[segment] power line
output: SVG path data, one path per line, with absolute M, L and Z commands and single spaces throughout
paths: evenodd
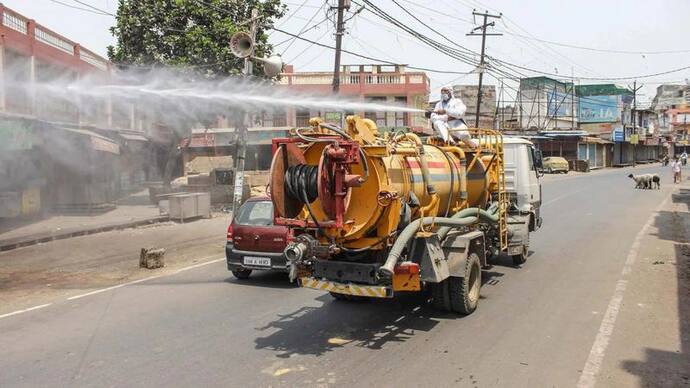
M 71 0 L 79 4 L 83 5 L 96 11 L 101 12 L 112 16 L 116 16 L 114 14 L 106 10 L 101 9 L 80 0 Z
M 322 5 L 303 26 L 298 34 L 300 35 L 306 32 L 327 21 L 328 21 L 328 16 L 327 16 L 320 22 L 316 24 L 309 28 L 307 28 L 308 26 L 319 13 L 323 7 L 328 2 L 324 2 Z M 284 55 L 287 50 L 294 44 L 295 40 L 294 37 L 291 43 L 286 47 L 285 47 L 281 53 L 281 55 Z
M 378 62 L 393 65 L 398 65 L 400 64 L 386 60 L 365 55 L 354 52 L 346 49 L 342 49 L 341 51 L 348 54 L 353 56 Z M 320 43 L 283 30 L 281 29 L 275 28 L 276 31 L 280 32 L 289 36 L 295 37 L 297 39 L 302 40 L 317 46 L 335 50 L 335 47 Z M 406 65 L 406 67 L 411 69 L 425 71 L 442 74 L 468 74 L 467 72 L 463 72 L 444 70 L 435 69 L 423 67 L 413 66 Z
M 94 11 L 93 7 L 85 8 L 66 3 L 63 2 L 58 0 L 48 0 L 50 1 L 57 4 L 70 8 L 103 16 L 114 16 L 113 14 L 102 10 L 95 9 Z
M 548 44 L 564 47 L 584 50 L 597 52 L 621 54 L 649 55 L 666 54 L 689 53 L 690 49 L 676 50 L 646 51 L 635 51 L 623 50 L 603 49 L 581 46 L 558 42 L 541 39 L 533 36 L 527 36 L 508 31 L 503 31 L 504 33 Z

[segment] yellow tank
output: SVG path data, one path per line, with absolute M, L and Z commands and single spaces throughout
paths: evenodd
M 349 115 L 344 133 L 336 134 L 318 119 L 312 119 L 313 130 L 307 133 L 298 132 L 288 143 L 274 139 L 274 157 L 271 169 L 271 193 L 277 212 L 277 222 L 302 228 L 317 227 L 322 231 L 319 237 L 324 243 L 333 242 L 352 249 L 360 248 L 381 249 L 400 225 L 422 216 L 449 216 L 466 207 L 484 207 L 490 198 L 490 188 L 498 180 L 490 167 L 491 156 L 476 157 L 468 150 L 431 143 L 423 144 L 415 134 L 380 135 L 373 121 Z M 343 182 L 339 192 L 335 182 Z M 342 198 L 340 209 L 337 201 Z

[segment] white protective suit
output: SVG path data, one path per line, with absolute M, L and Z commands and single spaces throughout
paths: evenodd
M 449 136 L 470 144 L 467 145 L 473 145 L 466 125 L 462 117 L 465 113 L 466 107 L 460 98 L 456 98 L 451 94 L 451 98 L 446 101 L 441 100 L 435 105 L 434 110 L 445 109 L 445 114 L 432 113 L 430 117 L 433 127 L 447 143 Z

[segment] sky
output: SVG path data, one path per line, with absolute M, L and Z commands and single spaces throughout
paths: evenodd
M 486 53 L 506 63 L 566 77 L 575 76 L 580 84 L 615 83 L 624 87 L 632 84 L 633 79 L 612 81 L 584 79 L 641 76 L 690 66 L 690 22 L 690 0 L 626 1 L 606 0 L 555 1 L 545 0 L 371 0 L 375 5 L 413 29 L 446 44 L 453 43 L 475 52 L 480 52 L 481 38 L 466 36 L 481 20 L 472 16 L 473 9 L 503 14 L 488 31 L 504 35 L 487 37 Z M 353 3 L 346 24 L 347 33 L 343 38 L 343 49 L 383 60 L 438 70 L 471 72 L 474 66 L 461 62 L 425 45 L 415 38 L 382 20 L 368 9 L 353 14 L 359 7 Z M 107 46 L 116 42 L 108 30 L 114 23 L 114 17 L 93 14 L 62 5 L 57 2 L 84 7 L 72 0 L 3 0 L 3 4 L 96 52 L 105 56 Z M 290 37 L 274 30 L 269 39 L 287 62 L 294 65 L 296 71 L 332 71 L 334 54 L 332 50 L 298 40 L 284 42 Z M 325 0 L 284 0 L 289 7 L 286 17 L 276 23 L 279 28 L 294 33 L 301 31 L 313 16 L 312 25 L 326 19 Z M 690 68 L 681 72 L 638 79 L 643 86 L 638 97 L 639 106 L 649 105 L 660 82 L 683 83 L 690 78 Z M 478 76 L 474 73 L 464 75 L 429 73 L 432 83 L 432 99 L 438 96 L 438 89 L 445 84 L 476 84 Z M 335 41 L 333 21 L 327 21 L 304 33 L 305 38 L 333 46 Z M 79 0 L 115 14 L 117 8 L 117 0 Z M 541 42 L 537 39 L 600 50 L 647 52 L 647 54 L 628 54 L 583 50 Z M 506 101 L 514 100 L 516 82 L 504 79 Z M 362 64 L 372 62 L 344 53 L 342 64 Z M 532 72 L 513 67 L 510 74 L 538 75 Z M 406 13 L 403 7 L 437 32 L 432 31 Z M 484 83 L 498 85 L 498 80 L 488 75 Z M 687 52 L 656 54 L 648 52 L 685 50 Z

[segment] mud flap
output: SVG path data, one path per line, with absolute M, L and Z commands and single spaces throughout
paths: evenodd
M 415 248 L 412 257 L 421 257 L 420 266 L 421 280 L 425 282 L 434 283 L 439 283 L 450 276 L 445 256 L 437 235 L 434 233 L 424 237 L 417 237 L 414 243 Z

